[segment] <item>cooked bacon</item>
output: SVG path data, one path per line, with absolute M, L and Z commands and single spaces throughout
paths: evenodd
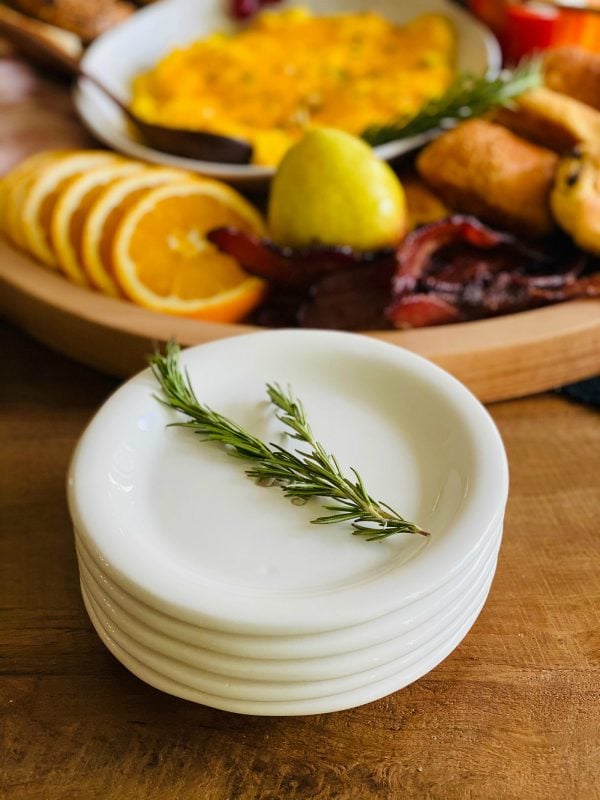
M 597 272 L 572 280 L 565 282 L 562 286 L 552 285 L 542 285 L 538 282 L 533 283 L 531 287 L 531 295 L 546 302 L 557 302 L 570 299 L 589 297 L 600 297 L 600 271 Z
M 222 251 L 232 256 L 250 273 L 266 279 L 277 285 L 300 288 L 308 288 L 320 277 L 326 274 L 359 266 L 383 262 L 393 262 L 395 252 L 391 249 L 372 251 L 365 253 L 357 252 L 348 247 L 330 247 L 316 245 L 300 249 L 279 246 L 269 240 L 232 228 L 219 228 L 208 233 L 208 239 Z
M 348 248 L 312 247 L 296 250 L 277 246 L 270 241 L 233 229 L 224 228 L 209 232 L 209 238 L 217 247 L 233 256 L 251 273 L 266 278 L 272 286 L 265 302 L 252 318 L 255 323 L 268 326 L 296 326 L 351 330 L 422 327 L 476 319 L 534 308 L 549 303 L 579 297 L 600 296 L 600 264 L 594 264 L 565 237 L 552 240 L 543 245 L 527 245 L 509 234 L 492 230 L 472 217 L 457 215 L 419 228 L 409 235 L 396 251 L 386 250 L 360 254 Z
M 357 266 L 330 273 L 322 277 L 311 286 L 308 296 L 300 306 L 297 317 L 300 326 L 345 330 L 366 330 L 391 328 L 390 322 L 386 317 L 384 311 L 390 297 L 394 266 L 391 260 L 374 264 Z
M 437 221 L 417 229 L 408 235 L 397 251 L 396 256 L 398 266 L 393 286 L 395 294 L 412 291 L 427 269 L 433 255 L 444 246 L 459 242 L 465 242 L 481 249 L 488 249 L 508 241 L 511 237 L 505 234 L 494 231 L 481 223 L 476 218 L 460 215 L 456 215 Z
M 397 328 L 413 328 L 452 323 L 460 319 L 459 311 L 452 303 L 434 294 L 409 294 L 397 300 L 388 312 Z
M 408 328 L 481 318 L 529 309 L 548 303 L 583 296 L 597 296 L 600 292 L 598 276 L 582 276 L 589 259 L 565 240 L 552 241 L 544 248 L 527 246 L 510 235 L 491 230 L 469 217 L 458 215 L 419 229 L 408 237 L 397 251 L 397 271 L 393 281 L 393 297 L 386 310 L 387 316 L 397 328 Z

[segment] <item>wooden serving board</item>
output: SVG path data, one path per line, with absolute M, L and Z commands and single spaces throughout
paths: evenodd
M 520 397 L 600 374 L 600 300 L 579 300 L 493 319 L 405 331 L 379 331 L 366 334 L 425 356 L 450 372 L 470 388 L 484 402 Z M 38 265 L 31 258 L 0 240 L 0 314 L 48 346 L 106 373 L 126 377 L 142 369 L 153 344 L 174 338 L 183 345 L 197 344 L 220 338 L 261 330 L 254 326 L 207 323 L 174 317 L 142 309 L 126 301 L 110 298 L 70 283 L 61 275 Z

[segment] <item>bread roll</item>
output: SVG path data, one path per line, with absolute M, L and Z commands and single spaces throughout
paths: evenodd
M 575 47 L 563 47 L 545 51 L 543 63 L 544 75 L 544 83 L 550 89 L 569 96 L 600 111 L 600 53 L 594 53 Z
M 548 204 L 558 159 L 555 153 L 521 139 L 503 127 L 481 119 L 474 119 L 463 123 L 436 139 L 421 152 L 417 160 L 418 171 L 427 183 L 435 189 L 445 203 L 454 210 L 472 214 L 491 224 L 527 237 L 540 237 L 550 233 L 555 228 Z
M 561 159 L 556 174 L 555 183 L 551 196 L 551 207 L 558 224 L 568 233 L 581 248 L 600 256 L 600 151 L 581 145 L 570 154 Z
M 544 87 L 540 87 L 526 92 L 514 101 L 514 107 L 499 109 L 494 115 L 494 121 L 507 127 L 518 135 L 561 153 L 567 152 L 579 143 L 600 143 L 600 112 L 577 100 Z

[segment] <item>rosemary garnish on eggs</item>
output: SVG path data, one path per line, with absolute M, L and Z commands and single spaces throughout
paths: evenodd
M 476 76 L 469 73 L 460 73 L 443 95 L 426 103 L 416 115 L 400 117 L 386 124 L 368 127 L 361 135 L 370 145 L 375 146 L 402 139 L 408 138 L 442 128 L 446 128 L 457 122 L 481 115 L 497 106 L 507 105 L 510 101 L 526 91 L 542 85 L 542 70 L 539 58 L 522 60 L 513 71 L 504 70 L 495 76 L 484 75 Z
M 312 497 L 328 498 L 334 502 L 323 507 L 329 513 L 311 521 L 316 524 L 350 522 L 353 535 L 362 536 L 368 541 L 381 540 L 399 533 L 430 535 L 415 524 L 406 520 L 387 504 L 376 501 L 371 497 L 357 471 L 352 469 L 353 479 L 344 475 L 336 459 L 314 438 L 301 402 L 292 395 L 291 390 L 285 391 L 277 384 L 267 384 L 267 392 L 278 418 L 288 430 L 292 438 L 306 445 L 306 449 L 287 450 L 276 444 L 267 444 L 245 430 L 238 424 L 200 402 L 193 389 L 188 375 L 182 371 L 179 362 L 180 347 L 171 341 L 163 354 L 156 352 L 149 360 L 152 371 L 163 392 L 160 402 L 184 415 L 188 420 L 174 425 L 188 428 L 206 441 L 215 441 L 223 444 L 230 455 L 253 462 L 246 474 L 262 485 L 277 485 L 292 502 L 301 503 Z

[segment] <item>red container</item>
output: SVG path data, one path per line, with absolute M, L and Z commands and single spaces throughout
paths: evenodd
M 582 3 L 581 7 L 562 7 L 560 2 L 514 2 L 514 0 L 470 0 L 470 9 L 496 33 L 502 47 L 506 63 L 514 63 L 527 54 L 553 46 L 576 45 L 592 51 L 600 52 L 600 4 Z

